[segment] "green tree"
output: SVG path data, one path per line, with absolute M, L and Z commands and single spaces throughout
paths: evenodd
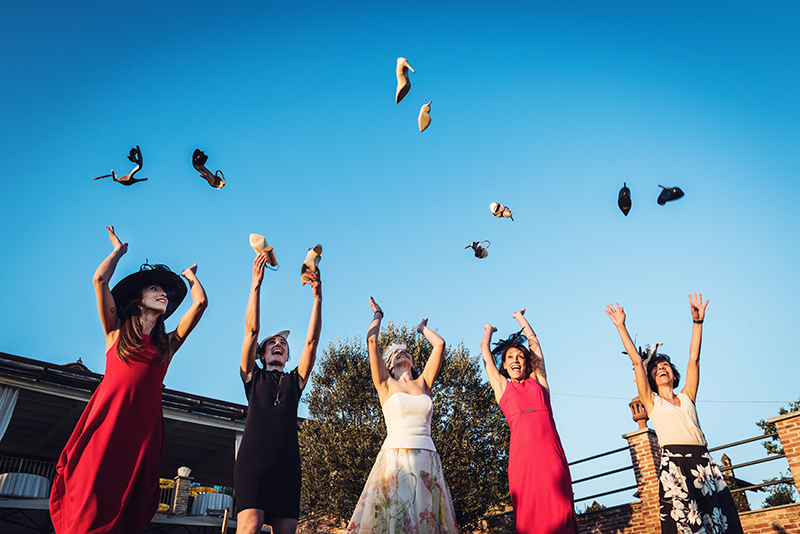
M 764 501 L 764 507 L 771 507 L 794 503 L 795 502 L 795 491 L 794 484 L 790 483 L 782 483 L 769 486 L 765 489 L 769 494 Z M 778 437 L 774 436 L 762 444 L 769 454 L 785 454 Z M 765 436 L 777 432 L 776 425 L 765 420 L 760 420 L 755 424 L 762 429 Z M 778 415 L 784 415 L 793 412 L 800 411 L 800 398 L 796 401 L 790 402 L 788 408 L 780 407 Z M 763 482 L 770 482 L 778 480 L 778 478 L 764 479 Z M 784 477 L 791 477 L 791 469 Z
M 779 440 L 777 436 L 773 436 L 770 440 L 764 442 L 763 445 L 769 454 L 783 454 L 784 452 Z M 776 432 L 776 427 L 774 423 L 770 423 L 765 420 L 760 420 L 755 424 L 763 430 L 764 435 L 768 435 Z M 788 408 L 780 407 L 778 415 L 783 415 L 800 410 L 800 398 L 796 401 L 789 403 Z
M 781 483 L 765 488 L 769 495 L 764 500 L 764 506 L 765 508 L 778 506 L 795 503 L 795 489 L 793 483 Z M 786 474 L 780 473 L 781 478 L 791 477 L 791 472 L 787 472 Z M 778 480 L 780 478 L 773 478 L 769 479 L 765 479 L 764 482 L 770 482 Z
M 349 520 L 386 435 L 386 430 L 378 397 L 371 380 L 367 349 L 360 339 L 344 339 L 328 346 L 318 362 L 307 395 L 310 418 L 300 428 L 300 445 L 303 462 L 303 501 L 307 511 L 315 518 L 342 523 Z M 442 370 L 433 388 L 434 412 L 432 422 L 432 437 L 441 458 L 445 477 L 451 492 L 458 522 L 461 527 L 473 526 L 492 509 L 508 502 L 507 469 L 509 429 L 488 385 L 482 381 L 479 361 L 462 345 L 447 348 Z M 379 344 L 384 347 L 394 340 L 405 342 L 418 370 L 422 369 L 431 349 L 430 344 L 413 329 L 406 326 L 399 327 L 390 322 L 380 337 Z

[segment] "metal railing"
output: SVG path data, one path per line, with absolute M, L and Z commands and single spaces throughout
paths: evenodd
M 632 462 L 631 465 L 607 471 L 586 477 L 578 479 L 572 481 L 573 486 L 576 484 L 631 470 L 634 468 Z M 581 459 L 567 463 L 570 467 L 585 462 L 598 459 L 625 451 L 629 451 L 629 447 L 625 446 Z M 639 487 L 635 484 L 631 486 L 627 486 L 596 494 L 574 499 L 574 502 L 580 502 L 626 491 Z
M 723 473 L 736 469 L 784 458 L 786 454 L 775 454 L 766 456 L 766 457 L 729 466 L 723 466 L 719 468 Z M 772 481 L 751 485 L 744 487 L 731 489 L 731 493 L 737 493 L 745 491 L 755 491 L 770 486 L 785 483 L 793 482 L 793 477 L 786 477 Z M 748 443 L 762 440 L 777 437 L 779 433 L 775 432 L 770 434 L 761 435 L 719 446 L 709 449 L 709 453 Z
M 170 479 L 165 479 L 161 478 L 159 482 L 160 490 L 160 494 L 158 512 L 167 513 L 173 513 L 174 495 L 174 481 Z
M 0 496 L 15 498 L 48 498 L 55 474 L 55 463 L 14 457 L 0 456 Z

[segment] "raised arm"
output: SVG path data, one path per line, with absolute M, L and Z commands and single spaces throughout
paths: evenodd
M 114 299 L 109 287 L 109 282 L 121 257 L 127 252 L 128 243 L 122 243 L 115 234 L 113 226 L 107 226 L 109 237 L 114 248 L 113 252 L 99 265 L 93 277 L 98 309 L 102 327 L 107 340 L 107 349 L 114 342 L 116 333 L 119 327 L 119 320 L 116 313 L 116 307 Z
M 205 291 L 196 275 L 197 267 L 196 263 L 184 270 L 181 274 L 189 283 L 192 300 L 192 304 L 190 308 L 182 317 L 175 331 L 169 335 L 171 352 L 170 357 L 172 357 L 183 344 L 188 336 L 198 323 L 208 305 L 208 300 Z
M 497 329 L 490 324 L 483 325 L 484 331 L 480 345 L 482 357 L 489 382 L 494 392 L 496 400 L 499 403 L 507 386 L 507 379 L 499 372 L 491 352 L 491 345 L 492 335 Z
M 426 316 L 420 323 L 417 328 L 417 332 L 421 333 L 432 345 L 433 349 L 422 373 L 422 377 L 428 389 L 431 389 L 441 369 L 446 345 L 444 339 L 427 326 L 428 320 Z
M 547 379 L 544 359 L 538 338 L 524 315 L 526 309 L 523 308 L 512 315 L 517 320 L 525 335 L 528 341 L 529 348 L 536 359 L 537 368 L 533 370 L 532 376 L 545 388 L 549 390 Z
M 259 254 L 254 261 L 251 288 L 247 306 L 245 322 L 245 332 L 242 350 L 240 369 L 240 374 L 244 383 L 248 383 L 252 379 L 252 375 L 255 368 L 256 351 L 258 342 L 258 337 L 260 329 L 260 297 L 261 289 L 264 273 L 264 268 L 267 262 L 267 254 Z
M 616 307 L 610 303 L 605 310 L 616 327 L 627 353 L 633 364 L 635 377 L 639 396 L 645 407 L 646 412 L 650 413 L 654 405 L 651 390 L 641 358 L 629 334 L 625 325 L 626 316 L 623 307 L 617 303 Z
M 380 398 L 384 399 L 388 390 L 387 380 L 389 376 L 378 345 L 378 336 L 380 332 L 380 327 L 381 321 L 384 315 L 380 307 L 375 301 L 373 297 L 370 297 L 370 305 L 373 312 L 373 317 L 368 330 L 367 341 L 369 357 L 372 379 Z
M 690 307 L 693 320 L 692 334 L 690 343 L 689 358 L 686 375 L 686 383 L 682 391 L 695 403 L 697 392 L 699 385 L 699 364 L 704 316 L 706 307 L 710 301 L 703 303 L 702 294 L 695 293 L 694 295 L 689 294 Z
M 301 389 L 305 386 L 311 374 L 316 358 L 316 353 L 320 336 L 322 320 L 322 286 L 319 268 L 317 268 L 317 272 L 312 272 L 308 271 L 305 276 L 308 284 L 312 286 L 314 301 L 305 343 L 298 366 L 298 371 Z

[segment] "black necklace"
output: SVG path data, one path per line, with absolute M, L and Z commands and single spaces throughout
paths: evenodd
M 284 378 L 284 374 L 282 371 L 279 379 L 277 379 L 273 376 L 272 371 L 267 371 L 268 376 L 269 376 L 275 385 L 276 389 L 276 395 L 275 400 L 273 404 L 275 406 L 279 406 L 280 404 L 279 396 L 283 378 Z

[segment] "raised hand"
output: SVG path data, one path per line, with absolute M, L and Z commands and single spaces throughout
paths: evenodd
M 193 265 L 186 269 L 181 272 L 181 275 L 188 279 L 195 278 L 196 278 L 197 266 L 196 262 Z
M 318 266 L 316 272 L 311 271 L 307 271 L 304 275 L 306 280 L 306 284 L 311 285 L 315 298 L 321 298 L 321 272 Z
M 264 273 L 265 267 L 267 263 L 267 253 L 262 253 L 257 255 L 254 261 L 253 268 L 253 281 L 256 285 L 260 286 L 263 280 Z
M 522 309 L 518 311 L 513 313 L 512 317 L 518 321 L 522 320 L 526 310 L 527 309 L 523 308 Z
M 426 316 L 419 324 L 416 329 L 418 333 L 423 333 L 423 330 L 427 327 L 428 319 Z
M 606 313 L 608 314 L 615 326 L 619 327 L 624 326 L 626 317 L 623 307 L 616 303 L 616 309 L 614 305 L 610 304 L 606 307 Z
M 483 329 L 484 327 L 485 332 L 492 333 L 496 332 L 497 330 L 497 328 L 490 324 L 486 324 L 488 325 L 482 325 Z
M 382 315 L 383 313 L 379 305 L 375 302 L 374 298 L 370 296 L 370 305 L 373 312 L 374 313 L 378 313 L 379 311 Z
M 696 322 L 702 322 L 704 319 L 705 311 L 706 307 L 710 301 L 708 300 L 703 304 L 702 293 L 694 293 L 694 295 L 690 294 L 689 295 L 690 306 L 693 319 Z
M 106 226 L 107 231 L 108 229 L 110 239 L 114 248 L 115 252 L 119 252 L 121 254 L 126 254 L 128 247 L 128 243 L 122 243 L 120 239 L 116 235 L 113 226 Z

